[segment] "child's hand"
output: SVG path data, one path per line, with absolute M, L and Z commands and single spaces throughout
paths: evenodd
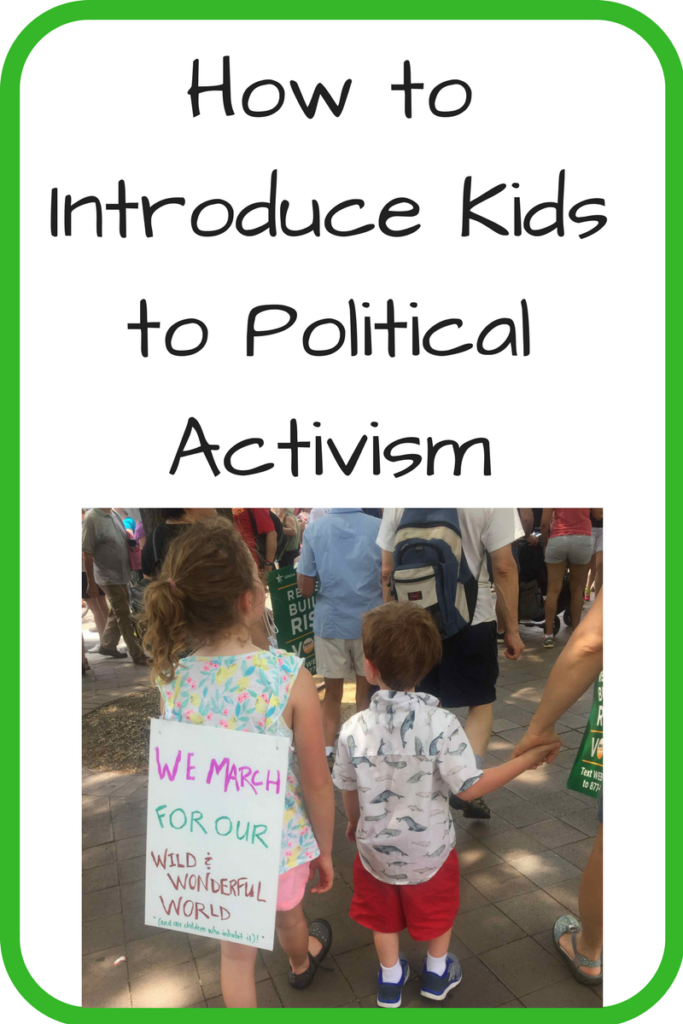
M 546 762 L 551 754 L 550 761 L 556 756 L 561 744 L 558 740 L 557 742 L 543 744 L 532 747 L 520 755 L 520 759 L 526 762 L 526 770 L 531 769 L 535 769 Z
M 530 749 L 549 744 L 555 744 L 557 749 L 554 754 L 551 754 L 548 759 L 548 763 L 551 763 L 555 758 L 560 746 L 560 739 L 552 725 L 540 730 L 536 728 L 531 724 L 522 738 L 516 745 L 511 755 L 511 759 L 521 755 Z
M 323 893 L 329 891 L 333 885 L 334 877 L 334 870 L 331 857 L 321 855 L 310 863 L 310 867 L 309 880 L 313 880 L 317 869 L 319 878 L 318 884 L 313 886 L 310 890 L 311 893 Z
M 356 831 L 357 823 L 354 825 L 350 820 L 347 825 L 346 836 L 351 842 L 356 843 Z

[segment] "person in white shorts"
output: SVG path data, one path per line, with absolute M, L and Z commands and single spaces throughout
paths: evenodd
M 322 637 L 315 635 L 315 647 L 317 672 L 325 677 L 326 681 L 332 679 L 351 680 L 358 677 L 364 678 L 363 651 L 361 639 L 335 639 Z
M 332 756 L 336 737 L 339 730 L 344 681 L 356 679 L 356 709 L 361 712 L 369 707 L 369 687 L 364 674 L 361 623 L 364 614 L 382 603 L 381 566 L 381 552 L 376 542 L 381 520 L 365 514 L 360 508 L 332 508 L 323 517 L 309 523 L 304 534 L 300 558 L 297 567 L 297 584 L 303 598 L 314 594 L 316 579 L 320 582 L 313 614 L 313 625 L 317 672 L 325 677 L 325 694 L 322 708 L 324 737 L 328 759 Z

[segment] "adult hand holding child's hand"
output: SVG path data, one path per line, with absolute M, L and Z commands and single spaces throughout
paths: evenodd
M 556 757 L 561 745 L 559 741 L 552 743 L 543 743 L 530 747 L 519 756 L 523 759 L 528 762 L 528 768 L 535 769 L 545 763 L 549 763 Z
M 546 759 L 549 765 L 556 757 L 559 751 L 561 744 L 561 740 L 552 726 L 540 729 L 534 726 L 532 721 L 526 733 L 513 749 L 510 759 L 516 758 L 532 748 L 549 745 L 552 749 Z

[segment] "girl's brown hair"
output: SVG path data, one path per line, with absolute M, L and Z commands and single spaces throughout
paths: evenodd
M 152 679 L 159 677 L 168 683 L 174 678 L 179 661 L 188 651 L 240 624 L 239 598 L 256 587 L 255 564 L 252 555 L 237 529 L 226 518 L 218 517 L 191 525 L 171 543 L 158 577 L 149 584 L 145 593 L 145 610 L 142 619 L 143 645 L 153 662 Z

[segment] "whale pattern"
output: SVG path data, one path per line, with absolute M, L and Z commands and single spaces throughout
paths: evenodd
M 419 832 L 426 831 L 426 827 L 414 821 L 413 817 L 407 816 L 397 818 L 397 821 L 405 822 L 407 828 L 411 831 L 415 831 Z
M 421 693 L 381 690 L 372 700 L 369 708 L 352 717 L 342 728 L 332 778 L 339 789 L 357 791 L 361 809 L 361 827 L 356 830 L 358 852 L 366 869 L 376 877 L 393 884 L 413 884 L 424 881 L 438 871 L 454 845 L 455 831 L 448 807 L 448 797 L 475 783 L 480 776 L 470 747 L 455 716 L 439 706 L 435 698 Z
M 400 734 L 404 749 L 406 745 L 406 740 L 405 738 L 408 731 L 414 726 L 415 716 L 415 711 L 411 710 L 405 718 L 400 729 Z
M 388 802 L 392 797 L 396 797 L 399 799 L 403 799 L 402 796 L 389 790 L 384 790 L 375 797 L 369 801 L 371 804 L 375 804 L 384 802 Z

